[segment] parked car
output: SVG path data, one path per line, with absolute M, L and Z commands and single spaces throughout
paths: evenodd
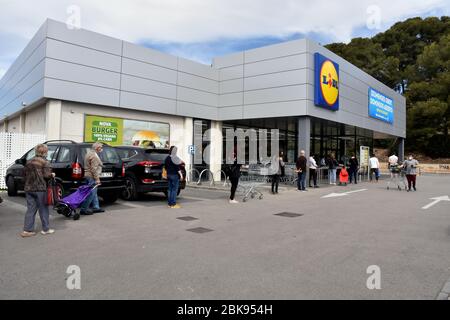
M 125 183 L 126 187 L 123 191 L 122 198 L 126 200 L 136 200 L 141 194 L 149 192 L 163 192 L 167 198 L 168 181 L 162 178 L 162 169 L 166 158 L 169 154 L 169 149 L 155 149 L 151 148 L 147 149 L 133 146 L 121 146 L 116 148 L 119 155 L 125 163 Z M 181 189 L 185 189 L 186 182 L 184 178 L 180 183 L 179 194 Z M 186 177 L 185 166 L 183 162 L 182 167 L 183 177 Z
M 78 187 L 84 183 L 84 172 L 83 167 L 85 155 L 92 146 L 92 143 L 78 143 L 69 140 L 47 141 L 46 143 L 49 149 L 47 158 L 52 167 L 60 194 L 64 195 L 75 191 Z M 112 203 L 116 201 L 125 187 L 125 166 L 115 149 L 105 144 L 103 150 L 99 155 L 104 165 L 102 173 L 100 178 L 101 184 L 98 188 L 98 195 L 107 203 Z M 35 156 L 34 147 L 7 169 L 5 180 L 7 186 L 8 196 L 16 196 L 18 191 L 24 191 L 24 167 L 28 161 Z

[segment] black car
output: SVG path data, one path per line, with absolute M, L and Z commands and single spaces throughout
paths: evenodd
M 92 148 L 92 143 L 77 143 L 73 141 L 60 140 L 62 141 L 49 141 L 45 143 L 48 147 L 48 152 L 47 159 L 51 164 L 54 174 L 55 172 L 57 185 L 61 195 L 65 195 L 74 191 L 81 185 L 84 184 L 84 172 L 83 167 L 85 155 Z M 98 188 L 98 194 L 107 203 L 115 202 L 123 191 L 125 186 L 125 167 L 116 150 L 112 146 L 104 145 L 103 150 L 99 155 L 104 165 L 100 179 L 101 184 Z M 31 160 L 35 155 L 34 147 L 7 169 L 5 179 L 8 191 L 8 196 L 16 196 L 18 192 L 24 190 L 24 167 L 27 161 Z
M 166 157 L 169 155 L 169 149 L 152 149 L 154 148 L 145 149 L 140 147 L 130 146 L 115 147 L 125 164 L 125 181 L 126 187 L 121 197 L 126 200 L 134 200 L 138 199 L 139 195 L 148 192 L 163 192 L 167 197 L 168 181 L 162 178 L 162 171 Z M 179 194 L 181 189 L 184 189 L 186 183 L 184 178 L 180 183 Z M 186 173 L 184 163 L 180 167 L 183 173 L 183 177 L 186 177 Z

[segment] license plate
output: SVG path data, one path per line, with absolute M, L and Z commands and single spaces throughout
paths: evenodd
M 111 178 L 113 177 L 113 173 L 111 172 L 103 172 L 100 174 L 100 178 Z

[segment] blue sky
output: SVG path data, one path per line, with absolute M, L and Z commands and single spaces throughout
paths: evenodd
M 418 16 L 422 17 L 450 15 L 450 1 L 446 0 L 359 0 L 337 1 L 315 0 L 314 2 L 302 0 L 151 0 L 120 1 L 116 0 L 37 0 L 31 6 L 29 0 L 0 0 L 0 72 L 0 77 L 4 74 L 46 18 L 50 18 L 64 22 L 74 18 L 80 23 L 81 27 L 210 65 L 212 57 L 291 40 L 307 37 L 322 44 L 334 42 L 347 42 L 354 37 L 369 37 L 387 29 L 395 22 Z

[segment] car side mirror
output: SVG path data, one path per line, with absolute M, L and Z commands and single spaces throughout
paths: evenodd
M 18 159 L 14 162 L 17 164 L 25 165 L 23 164 L 25 164 L 25 160 L 21 158 L 22 159 Z

